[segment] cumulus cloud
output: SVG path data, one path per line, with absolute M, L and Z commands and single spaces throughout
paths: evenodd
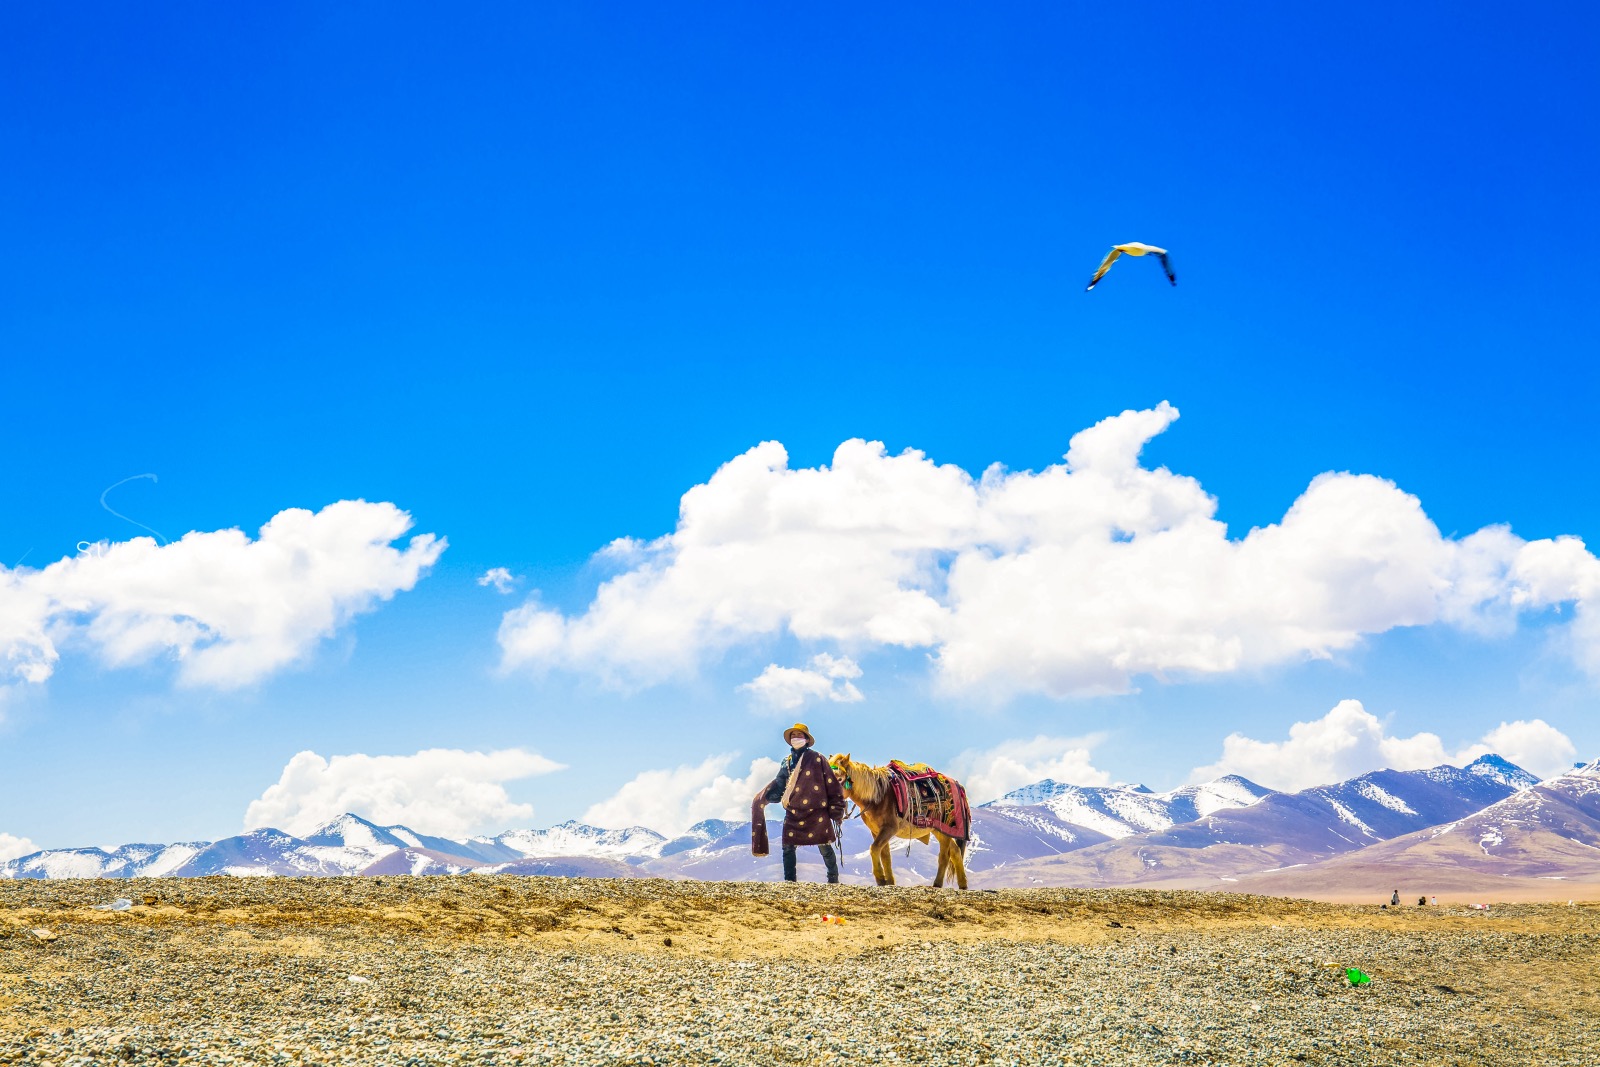
M 646 770 L 625 784 L 615 795 L 588 808 L 581 821 L 597 826 L 616 829 L 642 825 L 671 837 L 682 833 L 695 823 L 705 819 L 747 820 L 756 791 L 772 780 L 780 764 L 765 756 L 752 761 L 745 776 L 736 778 L 725 772 L 734 759 L 734 754 L 713 755 L 697 765 L 682 765 L 672 769 Z
M 417 832 L 456 838 L 529 820 L 533 814 L 532 805 L 513 803 L 501 784 L 563 769 L 563 765 L 537 754 L 517 748 L 487 752 L 432 748 L 409 755 L 336 755 L 328 759 L 312 751 L 301 751 L 288 762 L 279 779 L 249 805 L 244 820 L 246 828 L 272 826 L 296 835 L 306 834 L 346 811 L 383 825 L 402 824 Z
M 499 593 L 508 594 L 512 592 L 518 579 L 505 567 L 496 567 L 488 570 L 476 580 L 480 587 L 491 586 Z
M 820 653 L 812 658 L 810 669 L 784 667 L 770 663 L 758 677 L 737 688 L 752 693 L 757 702 L 772 710 L 794 710 L 814 700 L 848 703 L 861 702 L 865 697 L 850 679 L 861 677 L 862 670 L 851 658 Z
M 829 466 L 791 469 L 783 446 L 768 441 L 733 459 L 683 496 L 676 530 L 655 540 L 620 539 L 599 554 L 618 572 L 601 584 L 589 606 L 572 615 L 544 606 L 536 596 L 503 616 L 499 637 L 504 666 L 589 672 L 625 688 L 691 675 L 704 660 L 738 644 L 789 634 L 802 641 L 928 650 L 946 691 L 1063 696 L 1128 691 L 1136 678 L 1216 674 L 1333 655 L 1390 628 L 1445 622 L 1490 634 L 1513 627 L 1522 613 L 1574 604 L 1571 634 L 1576 661 L 1600 675 L 1600 563 L 1576 537 L 1526 542 L 1499 525 L 1459 538 L 1443 536 L 1416 499 L 1380 477 L 1335 472 L 1317 476 L 1280 521 L 1234 539 L 1215 517 L 1217 505 L 1196 480 L 1139 462 L 1142 447 L 1179 416 L 1164 402 L 1151 410 L 1123 412 L 1073 436 L 1064 462 L 1033 473 L 992 467 L 978 477 L 910 450 L 891 456 L 882 444 L 851 439 L 838 447 Z
M 9 860 L 29 855 L 40 850 L 38 846 L 26 837 L 18 837 L 8 833 L 0 832 L 0 863 Z
M 1528 721 L 1503 722 L 1485 735 L 1481 741 L 1462 750 L 1451 762 L 1468 762 L 1486 754 L 1499 755 L 1543 778 L 1553 777 L 1571 769 L 1577 752 L 1576 746 L 1564 733 L 1540 719 Z
M 36 570 L 0 568 L 0 676 L 16 683 L 41 684 L 53 674 L 61 645 L 79 642 L 94 648 L 107 665 L 120 668 L 165 655 L 177 660 L 179 684 L 226 689 L 249 685 L 302 658 L 351 619 L 413 586 L 447 546 L 431 533 L 413 536 L 402 550 L 391 544 L 413 525 L 409 515 L 392 504 L 352 500 L 331 504 L 316 512 L 290 508 L 273 517 L 254 540 L 238 529 L 191 533 L 165 546 L 148 537 L 107 544 Z
M 963 751 L 951 761 L 949 773 L 964 785 L 973 804 L 981 804 L 996 799 L 1017 788 L 1047 779 L 1083 786 L 1106 786 L 1112 784 L 1111 777 L 1092 764 L 1092 751 L 1106 738 L 1103 733 L 1084 737 L 1063 738 L 1040 735 L 1032 739 L 1009 740 L 989 749 Z
M 1566 736 L 1542 720 L 1504 722 L 1479 741 L 1451 753 L 1438 735 L 1423 731 L 1409 737 L 1390 736 L 1384 723 L 1355 700 L 1343 700 L 1320 719 L 1293 724 L 1285 741 L 1260 741 L 1235 732 L 1224 739 L 1222 757 L 1216 763 L 1194 770 L 1191 781 L 1202 781 L 1233 772 L 1274 789 L 1293 791 L 1347 779 L 1377 769 L 1417 770 L 1446 763 L 1461 766 L 1491 751 L 1543 777 L 1567 768 L 1576 749 Z

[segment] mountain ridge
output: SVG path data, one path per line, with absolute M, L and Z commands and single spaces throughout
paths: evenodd
M 995 884 L 1150 885 L 1181 882 L 1224 888 L 1236 880 L 1347 855 L 1432 827 L 1443 834 L 1473 815 L 1534 788 L 1540 780 L 1504 758 L 1489 753 L 1460 768 L 1448 765 L 1412 771 L 1380 770 L 1294 793 L 1275 792 L 1235 774 L 1158 793 L 1141 786 L 1085 787 L 1044 779 L 975 809 L 967 867 Z M 305 876 L 484 873 L 769 880 L 779 876 L 776 863 L 749 855 L 749 823 L 706 819 L 674 838 L 642 826 L 608 829 L 570 820 L 541 830 L 521 829 L 457 840 L 417 833 L 402 825 L 383 826 L 347 811 L 300 837 L 266 826 L 217 841 L 45 850 L 0 863 L 0 879 L 233 875 Z M 871 881 L 862 830 L 855 822 L 847 823 L 843 863 L 846 880 Z M 895 854 L 896 874 L 907 884 L 927 883 L 932 877 L 932 850 L 919 848 Z M 1572 772 L 1600 782 L 1600 760 Z

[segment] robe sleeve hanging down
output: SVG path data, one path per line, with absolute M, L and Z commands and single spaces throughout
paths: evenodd
M 765 812 L 765 802 L 761 798 L 754 802 L 752 809 L 752 838 L 751 842 L 752 856 L 763 857 L 769 855 L 769 843 Z

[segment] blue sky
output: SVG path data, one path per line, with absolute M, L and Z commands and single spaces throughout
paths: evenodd
M 423 532 L 449 543 L 405 588 L 386 587 L 243 684 L 187 683 L 170 641 L 115 663 L 82 605 L 49 615 L 59 657 L 45 680 L 12 679 L 0 712 L 0 830 L 46 846 L 230 834 L 297 752 L 407 756 L 429 749 L 537 753 L 567 769 L 505 778 L 480 827 L 515 809 L 540 826 L 608 802 L 636 775 L 723 757 L 736 786 L 796 714 L 817 725 L 826 748 L 968 766 L 1007 743 L 1054 737 L 1020 762 L 1063 768 L 1080 749 L 1105 778 L 1170 787 L 1220 758 L 1229 733 L 1273 743 L 1354 698 L 1396 739 L 1431 733 L 1454 755 L 1506 722 L 1545 722 L 1586 759 L 1600 753 L 1594 684 L 1567 628 L 1580 600 L 1555 597 L 1501 625 L 1384 624 L 1323 659 L 1277 653 L 1238 668 L 1138 673 L 1124 694 L 951 691 L 930 659 L 947 644 L 798 638 L 788 624 L 702 648 L 665 683 L 621 685 L 576 651 L 508 668 L 496 633 L 526 598 L 574 620 L 620 566 L 591 560 L 612 539 L 671 535 L 683 494 L 762 441 L 782 441 L 790 468 L 819 467 L 857 436 L 967 470 L 1043 471 L 1101 419 L 1170 402 L 1183 417 L 1148 440 L 1142 459 L 1203 486 L 1232 539 L 1277 522 L 1322 472 L 1374 474 L 1413 495 L 1447 541 L 1504 522 L 1522 539 L 1600 538 L 1590 427 L 1599 393 L 1588 248 L 1597 242 L 1594 14 L 1576 4 L 1521 14 L 1474 3 L 1267 12 L 1232 4 L 1160 13 L 1021 4 L 994 16 L 934 7 L 480 9 L 464 16 L 415 5 L 286 5 L 270 13 L 94 4 L 13 6 L 0 16 L 0 317 L 7 486 L 0 503 L 0 562 L 13 582 L 100 539 L 124 543 L 144 532 L 100 507 L 107 486 L 116 510 L 168 537 L 238 528 L 253 538 L 274 514 L 353 500 L 394 504 Z M 816 653 L 850 657 L 863 700 L 764 710 L 739 687 L 771 665 L 804 671 Z M 1130 239 L 1171 248 L 1177 287 L 1148 260 L 1123 260 L 1092 294 L 1082 285 L 1110 244 Z M 510 595 L 476 583 L 495 566 L 520 579 Z M 18 619 L 30 610 L 15 584 L 0 588 Z M 130 589 L 160 569 L 131 562 Z

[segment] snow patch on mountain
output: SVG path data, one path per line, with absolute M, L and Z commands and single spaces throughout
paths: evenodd
M 1416 815 L 1417 811 L 1403 800 L 1372 782 L 1362 782 L 1355 787 L 1357 792 L 1361 795 L 1393 811 L 1408 815 Z
M 1326 802 L 1336 814 L 1340 820 L 1353 826 L 1362 831 L 1365 835 L 1375 837 L 1376 835 L 1370 826 L 1359 818 L 1350 808 L 1337 799 L 1329 796 L 1324 798 Z

